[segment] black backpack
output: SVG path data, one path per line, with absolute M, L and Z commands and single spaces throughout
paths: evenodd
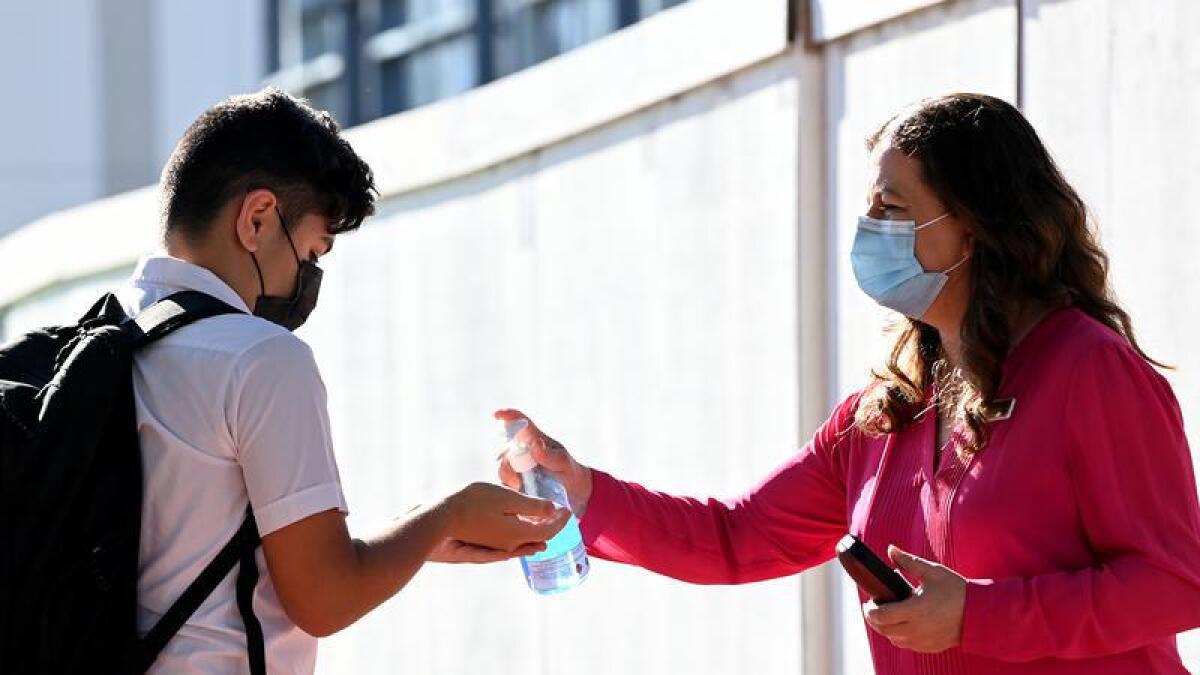
M 113 294 L 104 295 L 76 325 L 38 329 L 0 348 L 0 670 L 6 673 L 145 673 L 174 634 L 238 563 L 237 602 L 246 629 L 251 673 L 266 673 L 262 631 L 250 603 L 258 575 L 255 554 L 260 539 L 250 512 L 237 533 L 143 639 L 137 635 L 136 620 L 139 540 L 142 508 L 143 472 L 134 408 L 132 370 L 135 351 L 193 321 L 239 311 L 203 293 L 186 291 L 174 294 L 128 319 Z

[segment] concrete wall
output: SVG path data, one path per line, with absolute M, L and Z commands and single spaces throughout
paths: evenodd
M 194 3 L 165 0 L 47 0 L 0 3 L 0 64 L 4 64 L 5 94 L 0 111 L 0 204 L 0 235 L 50 212 L 153 183 L 180 134 L 197 114 L 220 97 L 257 88 L 266 71 L 263 3 L 234 0 Z
M 153 157 L 149 182 L 156 182 L 160 170 L 180 136 L 196 117 L 214 102 L 226 96 L 257 90 L 267 74 L 267 48 L 266 3 L 262 0 L 208 0 L 198 3 L 173 0 L 154 0 L 152 19 L 154 54 L 153 82 L 155 103 L 154 118 L 147 128 L 153 135 L 150 149 Z
M 0 63 L 5 64 L 5 93 L 0 111 L 0 202 L 6 206 L 0 213 L 0 234 L 57 208 L 79 204 L 102 195 L 103 183 L 99 166 L 102 121 L 95 102 L 100 80 L 94 57 L 99 48 L 95 27 L 97 20 L 94 3 L 88 0 L 52 0 L 42 3 L 14 2 L 0 3 Z

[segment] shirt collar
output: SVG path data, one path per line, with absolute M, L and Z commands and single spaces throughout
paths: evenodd
M 226 283 L 210 270 L 196 264 L 164 254 L 155 254 L 141 259 L 133 273 L 131 282 L 135 287 L 150 284 L 171 287 L 181 290 L 193 290 L 205 293 L 233 307 L 249 314 L 250 310 L 242 298 Z

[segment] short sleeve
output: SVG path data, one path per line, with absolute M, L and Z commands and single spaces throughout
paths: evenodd
M 333 451 L 326 392 L 310 348 L 292 334 L 281 334 L 259 343 L 242 354 L 233 372 L 226 416 L 260 534 L 265 535 L 314 514 L 333 509 L 348 512 Z

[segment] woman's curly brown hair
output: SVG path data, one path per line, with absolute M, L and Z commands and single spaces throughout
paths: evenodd
M 940 393 L 941 403 L 965 421 L 968 434 L 961 451 L 969 455 L 982 450 L 989 443 L 987 421 L 1000 381 L 1003 364 L 1012 343 L 1013 319 L 1025 308 L 1040 305 L 1047 308 L 1074 306 L 1125 337 L 1143 358 L 1163 368 L 1138 346 L 1128 314 L 1117 304 L 1108 283 L 1108 260 L 1090 224 L 1086 205 L 1065 179 L 1032 127 L 1015 107 L 999 99 L 981 94 L 953 94 L 924 101 L 892 118 L 868 138 L 868 150 L 883 142 L 920 162 L 926 182 L 964 224 L 974 239 L 968 304 L 961 328 L 961 385 Z M 897 432 L 907 427 L 927 404 L 927 389 L 947 374 L 946 357 L 936 328 L 905 317 L 894 328 L 897 337 L 883 370 L 875 370 L 858 406 L 856 428 L 873 435 Z

